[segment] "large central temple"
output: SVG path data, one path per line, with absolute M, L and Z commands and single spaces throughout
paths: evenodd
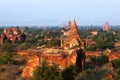
M 69 48 L 78 47 L 84 48 L 84 43 L 81 38 L 80 36 L 76 22 L 75 18 L 72 24 L 69 20 L 68 25 L 68 30 L 63 33 L 63 42 L 62 46 L 65 48 Z
M 62 46 L 60 46 L 64 48 L 60 49 L 62 48 L 55 49 L 57 48 L 42 48 L 40 51 L 36 52 L 28 51 L 27 65 L 26 66 L 23 70 L 22 77 L 28 77 L 33 76 L 33 72 L 36 66 L 41 66 L 44 61 L 45 60 L 50 66 L 54 64 L 58 64 L 59 66 L 62 70 L 70 66 L 71 65 L 76 64 L 74 65 L 79 65 L 80 69 L 80 71 L 82 71 L 84 67 L 85 59 L 85 53 L 83 49 L 79 49 L 82 48 L 84 48 L 84 43 L 80 37 L 80 36 L 77 26 L 75 19 L 71 25 L 71 23 L 69 20 L 67 28 L 64 32 L 63 30 L 62 33 L 63 33 L 61 38 Z

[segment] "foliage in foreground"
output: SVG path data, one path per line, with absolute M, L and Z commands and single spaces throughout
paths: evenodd
M 104 76 L 107 76 L 108 72 L 107 70 L 99 70 L 89 69 L 79 74 L 78 75 L 76 78 L 76 80 L 100 80 L 106 77 Z
M 55 65 L 55 64 L 51 66 L 47 66 L 49 65 L 45 62 L 41 65 L 43 66 L 37 66 L 33 73 L 34 79 L 35 80 L 62 80 L 61 74 L 61 70 L 59 69 L 58 65 Z
M 120 68 L 120 59 L 116 59 L 112 61 L 113 67 L 117 69 L 118 68 Z
M 62 71 L 62 76 L 63 80 L 74 80 L 74 75 L 75 77 L 74 73 L 74 69 L 75 67 L 76 66 L 72 65 L 71 66 L 67 68 Z
M 113 74 L 112 72 L 113 77 L 115 80 L 119 80 L 120 78 L 120 59 L 116 59 L 112 61 L 113 69 Z

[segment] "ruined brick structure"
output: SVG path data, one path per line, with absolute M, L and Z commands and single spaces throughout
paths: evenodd
M 55 49 L 47 48 L 46 50 L 42 49 L 41 50 L 40 52 L 35 52 L 35 53 L 30 51 L 30 53 L 24 55 L 28 55 L 27 63 L 26 66 L 23 71 L 22 76 L 23 77 L 31 77 L 34 69 L 35 69 L 36 66 L 41 66 L 41 65 L 44 60 L 48 62 L 49 65 L 55 64 L 59 64 L 59 67 L 62 69 L 64 69 L 68 67 L 73 64 L 76 64 L 76 70 L 81 71 L 83 70 L 83 68 L 85 61 L 85 53 L 82 51 L 83 52 L 79 51 L 81 52 L 77 51 L 81 48 L 83 51 L 84 47 L 84 42 L 80 37 L 80 36 L 77 26 L 75 19 L 72 24 L 71 24 L 70 20 L 68 23 L 67 30 L 65 32 L 64 31 L 61 39 L 61 43 L 64 45 L 60 46 L 63 48 L 61 49 Z M 72 48 L 75 47 L 76 47 L 77 45 L 77 48 Z M 69 49 L 70 47 L 71 49 L 71 50 Z M 21 54 L 20 52 L 19 54 Z
M 0 43 L 2 43 L 6 41 L 7 39 L 13 42 L 14 41 L 19 40 L 20 41 L 24 41 L 26 38 L 24 32 L 25 31 L 21 28 L 20 30 L 14 27 L 10 27 L 12 28 L 4 28 L 4 32 L 5 33 L 1 34 L 0 39 Z
M 69 29 L 63 33 L 62 42 L 62 47 L 67 48 L 71 48 L 77 46 L 78 46 L 84 49 L 85 45 L 84 47 L 84 42 L 80 37 L 80 36 L 77 26 L 75 19 L 74 20 L 72 24 L 71 23 L 69 20 L 67 28 Z
M 66 51 L 58 54 L 56 53 L 51 54 L 49 53 L 42 53 L 39 51 L 18 51 L 17 54 L 22 55 L 26 55 L 29 57 L 26 59 L 27 61 L 25 68 L 23 70 L 22 77 L 31 77 L 32 75 L 32 73 L 35 67 L 41 65 L 41 63 L 44 59 L 45 58 L 46 58 L 50 66 L 53 62 L 54 63 L 60 64 L 61 69 L 63 69 L 69 66 L 69 65 L 79 63 L 79 62 L 76 62 L 76 57 L 77 55 L 75 50 L 73 50 L 68 52 Z M 105 53 L 98 51 L 85 51 L 85 52 L 83 55 L 85 56 L 81 56 L 81 53 L 80 56 L 77 58 L 80 58 L 81 61 L 80 62 L 82 62 L 83 65 L 80 66 L 83 66 L 84 65 L 85 57 L 93 56 L 97 56 L 96 57 L 104 54 L 108 56 L 109 58 L 110 63 L 112 60 L 119 59 L 120 57 L 120 52 L 105 52 Z M 64 55 L 64 53 L 66 54 L 68 55 Z M 87 62 L 87 59 L 86 60 Z
M 41 52 L 37 51 L 39 52 L 34 52 L 30 51 L 30 54 L 28 51 L 27 57 L 28 55 L 26 67 L 23 69 L 22 77 L 31 77 L 33 74 L 33 70 L 34 70 L 36 66 L 41 66 L 41 65 L 44 60 L 48 62 L 48 65 L 57 64 L 58 64 L 61 69 L 64 69 L 68 67 L 73 64 L 75 64 L 79 62 L 78 66 L 79 64 L 80 66 L 79 67 L 81 72 L 82 70 L 84 65 L 85 59 L 85 54 L 83 53 L 78 53 L 78 51 L 74 50 L 73 50 L 69 52 L 54 53 L 47 53 Z M 79 61 L 76 62 L 76 57 L 78 56 L 79 57 Z

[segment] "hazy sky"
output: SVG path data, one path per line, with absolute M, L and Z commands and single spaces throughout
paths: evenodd
M 112 25 L 120 25 L 120 0 L 0 0 L 0 25 L 58 25 L 64 22 L 65 23 L 67 23 L 68 20 L 72 20 L 75 18 L 76 18 L 77 24 L 82 25 L 102 25 L 107 21 Z

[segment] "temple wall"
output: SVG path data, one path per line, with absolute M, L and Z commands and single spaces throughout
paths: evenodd
M 59 64 L 59 67 L 62 69 L 64 69 L 70 66 L 71 65 L 76 63 L 76 55 L 75 51 L 73 51 L 70 53 L 66 53 L 67 55 L 60 54 L 54 53 L 53 54 L 45 53 L 43 54 L 39 52 L 41 51 L 18 51 L 17 54 L 21 55 L 25 55 L 29 57 L 26 59 L 27 61 L 25 68 L 23 70 L 22 77 L 31 77 L 34 69 L 35 67 L 41 65 L 44 60 L 48 62 L 49 65 L 55 64 Z M 115 52 L 111 53 L 103 53 L 109 57 L 109 61 L 113 61 L 112 60 L 120 58 L 120 52 Z M 86 51 L 85 53 L 87 58 L 87 56 L 99 56 L 103 54 L 102 52 L 98 51 Z

